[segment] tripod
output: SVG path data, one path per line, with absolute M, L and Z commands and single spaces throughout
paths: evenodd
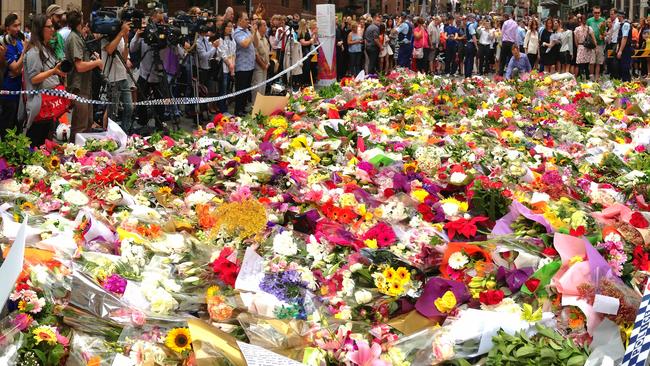
M 160 54 L 161 48 L 157 47 L 150 47 L 142 57 L 143 60 L 147 53 L 153 51 L 153 60 L 149 76 L 150 77 L 152 72 L 159 76 L 160 82 L 155 87 L 147 80 L 143 79 L 144 85 L 140 89 L 146 90 L 144 97 L 144 101 L 154 100 L 158 97 L 165 99 L 171 98 L 172 93 L 167 75 Z M 166 131 L 167 129 L 167 124 L 164 119 L 164 105 L 163 107 L 163 113 L 154 113 L 154 119 L 156 127 Z M 175 129 L 179 128 L 180 122 L 178 117 L 179 113 L 178 107 L 174 104 L 171 104 L 172 112 L 171 121 Z M 149 120 L 147 111 L 145 114 L 145 120 L 140 122 L 142 124 L 146 126 Z
M 182 70 L 185 70 L 185 66 L 189 61 L 190 67 L 189 83 L 191 83 L 192 89 L 193 94 L 194 92 L 194 97 L 199 97 L 199 62 L 197 48 L 197 44 L 198 34 L 196 34 L 192 45 L 180 61 L 179 64 Z M 199 114 L 200 116 L 200 108 L 198 103 L 194 104 L 195 115 L 197 127 L 200 125 Z M 173 79 L 173 83 L 177 86 L 178 72 Z M 193 78 L 192 74 L 196 74 L 196 79 Z
M 137 83 L 131 71 L 127 66 L 122 54 L 116 49 L 107 59 L 104 64 L 104 72 L 102 73 L 106 78 L 110 78 L 110 73 L 116 58 L 122 65 L 126 71 L 128 77 L 135 87 L 137 88 Z M 110 81 L 102 83 L 100 90 L 100 97 L 102 101 L 108 99 L 107 95 L 108 93 L 108 88 L 111 83 Z M 132 115 L 128 126 L 123 126 L 126 130 L 127 133 L 131 133 L 133 126 L 133 117 Z

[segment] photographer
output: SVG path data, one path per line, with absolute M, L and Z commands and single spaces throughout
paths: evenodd
M 164 96 L 169 95 L 169 91 L 163 91 L 160 85 L 163 75 L 163 70 L 158 67 L 158 65 L 154 65 L 154 53 L 160 53 L 160 50 L 150 46 L 144 40 L 143 35 L 146 27 L 137 30 L 133 38 L 130 43 L 130 52 L 138 54 L 140 59 L 140 65 L 138 82 L 139 100 L 146 100 L 149 94 L 153 93 L 153 97 L 161 100 Z M 164 21 L 161 9 L 154 9 L 148 21 L 158 25 Z M 139 123 L 144 126 L 148 125 L 147 107 L 141 107 L 138 112 L 139 119 Z M 164 106 L 157 105 L 153 107 L 157 116 L 163 116 L 165 111 Z M 156 118 L 157 128 L 162 129 L 163 127 Z
M 33 29 L 24 62 L 25 76 L 24 80 L 26 90 L 54 89 L 61 84 L 59 77 L 65 77 L 65 73 L 61 72 L 61 63 L 57 63 L 57 59 L 50 42 L 55 36 L 52 19 L 42 14 L 37 14 L 33 21 Z M 41 94 L 35 94 L 26 96 L 26 106 L 27 118 L 25 122 L 26 135 L 31 139 L 31 146 L 36 147 L 42 145 L 55 129 L 55 121 L 51 119 L 37 120 L 40 111 L 43 98 Z
M 108 94 L 114 102 L 119 101 L 123 108 L 123 113 L 121 121 L 121 126 L 125 131 L 129 131 L 132 127 L 132 116 L 133 110 L 131 94 L 131 87 L 128 79 L 129 55 L 126 45 L 131 26 L 131 22 L 124 22 L 121 27 L 120 32 L 110 41 L 104 37 L 101 42 L 101 50 L 102 60 L 104 67 L 103 73 L 108 82 Z M 112 120 L 117 120 L 118 108 L 118 104 L 112 104 L 108 106 L 108 114 Z
M 257 24 L 254 24 L 251 32 L 249 19 L 247 12 L 242 12 L 238 19 L 238 26 L 233 34 L 233 38 L 237 44 L 236 52 L 235 75 L 235 85 L 236 91 L 240 91 L 250 87 L 252 84 L 252 78 L 255 65 L 255 49 L 258 40 L 257 35 Z M 235 96 L 235 115 L 240 116 L 244 115 L 246 105 L 250 99 L 250 91 Z
M 2 45 L 6 48 L 5 55 L 6 65 L 7 65 L 1 88 L 3 90 L 16 91 L 20 91 L 22 87 L 22 74 L 26 43 L 21 39 L 20 34 L 21 23 L 16 14 L 12 13 L 5 18 L 5 30 L 6 34 L 1 38 Z M 6 130 L 20 126 L 16 125 L 19 101 L 19 95 L 6 95 L 0 97 L 0 136 L 5 136 Z
M 101 59 L 96 55 L 91 55 L 86 45 L 82 33 L 82 13 L 77 10 L 72 10 L 67 15 L 68 24 L 72 30 L 65 43 L 65 51 L 66 59 L 74 64 L 73 71 L 67 76 L 67 90 L 72 93 L 85 98 L 92 98 L 92 71 L 97 68 L 103 70 L 103 64 Z M 73 103 L 70 138 L 73 142 L 76 134 L 86 132 L 91 128 L 93 120 L 93 108 L 92 104 L 87 104 L 75 101 Z

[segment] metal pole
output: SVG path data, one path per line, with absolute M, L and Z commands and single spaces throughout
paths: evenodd
M 215 0 L 215 16 L 219 14 L 219 9 L 218 11 L 219 4 L 219 0 Z
M 370 11 L 370 0 L 367 0 L 367 10 L 366 14 L 367 12 L 369 15 Z

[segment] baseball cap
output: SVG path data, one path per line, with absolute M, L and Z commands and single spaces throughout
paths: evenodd
M 54 15 L 61 15 L 65 14 L 65 11 L 60 6 L 56 4 L 51 4 L 46 10 L 46 16 L 49 17 L 50 17 Z

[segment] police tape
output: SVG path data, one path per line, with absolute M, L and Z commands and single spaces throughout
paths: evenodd
M 221 96 L 213 97 L 193 97 L 167 98 L 141 101 L 131 104 L 134 106 L 181 105 L 213 103 L 222 100 L 231 98 L 244 93 L 252 91 L 284 76 L 298 67 L 302 67 L 303 62 L 307 60 L 323 46 L 319 44 L 299 61 L 270 78 L 253 86 Z M 81 103 L 99 105 L 107 105 L 120 104 L 116 102 L 90 99 L 82 97 L 64 90 L 44 89 L 39 90 L 26 90 L 16 91 L 0 90 L 0 96 L 5 95 L 37 95 L 42 94 L 69 99 Z
M 650 48 L 644 48 L 646 49 L 635 50 L 633 54 L 632 53 L 632 58 L 649 58 L 650 56 Z M 613 58 L 616 56 L 614 52 L 614 50 L 608 50 L 607 57 L 609 58 Z

